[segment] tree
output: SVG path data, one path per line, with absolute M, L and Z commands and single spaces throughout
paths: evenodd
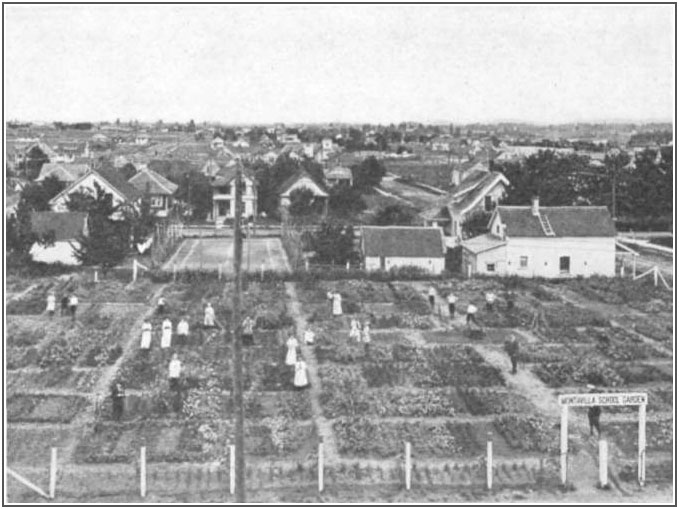
M 130 222 L 132 231 L 132 239 L 135 244 L 141 244 L 153 233 L 155 225 L 155 218 L 151 209 L 151 201 L 150 197 L 147 193 L 141 200 L 140 205 L 138 210 L 133 208 L 128 210 L 127 220 Z
M 340 185 L 330 189 L 329 196 L 329 210 L 331 214 L 340 217 L 347 217 L 361 212 L 367 208 L 367 206 L 360 191 L 352 187 Z
M 124 258 L 129 248 L 130 238 L 130 225 L 128 220 L 115 220 L 111 217 L 122 208 L 113 205 L 111 195 L 105 192 L 99 185 L 95 183 L 95 195 L 88 210 L 88 234 L 78 236 L 79 246 L 74 249 L 74 253 L 77 259 L 86 265 L 101 265 L 103 272 L 120 263 Z
M 30 209 L 36 211 L 45 211 L 50 210 L 49 201 L 64 189 L 65 184 L 54 176 L 50 176 L 39 182 L 34 182 L 26 186 L 21 193 L 21 200 L 25 201 Z
M 128 181 L 137 173 L 136 167 L 133 164 L 128 162 L 119 170 L 119 172 L 127 182 Z
M 195 123 L 193 119 L 191 119 L 188 124 L 187 128 L 187 132 L 193 133 L 197 130 L 196 129 Z
M 488 232 L 488 223 L 492 214 L 491 212 L 486 212 L 482 210 L 478 210 L 467 217 L 461 225 L 462 234 L 463 238 L 471 238 Z
M 39 176 L 42 166 L 49 161 L 48 156 L 41 150 L 39 146 L 35 145 L 27 152 L 25 159 L 21 164 L 26 176 L 30 180 L 34 180 Z
M 182 200 L 190 205 L 192 213 L 192 219 L 197 220 L 205 220 L 212 211 L 212 188 L 209 178 L 198 171 L 193 170 L 182 175 L 168 175 L 168 179 L 179 185 L 175 196 L 178 200 Z
M 417 215 L 417 211 L 412 207 L 406 205 L 394 204 L 385 207 L 379 210 L 375 217 L 374 224 L 382 226 L 393 225 L 402 225 L 407 226 L 413 224 Z
M 304 188 L 292 190 L 290 197 L 290 204 L 288 210 L 291 215 L 298 217 L 311 215 L 317 211 L 317 207 L 315 203 L 315 198 L 313 193 L 310 189 Z
M 365 159 L 358 165 L 353 166 L 352 168 L 354 187 L 366 194 L 370 194 L 374 192 L 374 187 L 379 185 L 386 172 L 384 165 L 374 157 L 371 156 Z
M 346 226 L 339 224 L 322 223 L 316 233 L 311 235 L 310 246 L 315 253 L 316 261 L 321 263 L 344 264 L 348 261 L 355 259 L 356 255 L 354 248 L 354 234 L 352 225 Z

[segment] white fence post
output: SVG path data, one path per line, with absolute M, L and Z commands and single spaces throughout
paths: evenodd
M 560 446 L 560 452 L 561 480 L 563 485 L 565 485 L 567 481 L 567 465 L 568 443 L 568 405 L 562 405 L 561 412 Z
M 261 264 L 260 275 L 260 281 L 263 282 L 264 272 L 265 268 L 265 264 L 263 263 Z
M 135 258 L 133 261 L 133 277 L 132 282 L 136 282 L 137 278 L 137 272 L 138 270 L 137 265 L 137 261 Z
M 230 485 L 229 489 L 232 496 L 235 492 L 235 445 L 229 445 L 229 453 L 230 467 L 229 469 Z
M 98 283 L 99 281 L 98 276 L 98 272 L 96 269 L 94 272 L 94 283 Z
M 639 407 L 639 420 L 638 443 L 638 479 L 640 486 L 644 486 L 645 482 L 645 478 L 646 434 L 646 404 L 641 404 Z
M 653 272 L 654 278 L 654 286 L 658 287 L 658 267 L 657 264 L 654 268 Z
M 146 446 L 141 446 L 140 451 L 140 496 L 145 499 L 147 489 L 146 468 Z
M 608 482 L 608 468 L 607 461 L 608 453 L 607 440 L 599 440 L 599 475 L 600 487 L 603 488 L 607 486 Z
M 405 442 L 405 482 L 406 490 L 410 490 L 411 488 L 411 442 Z
M 490 490 L 492 489 L 493 477 L 493 450 L 492 433 L 488 431 L 487 446 L 487 454 L 486 471 L 487 489 Z
M 633 279 L 637 278 L 636 277 L 636 266 L 637 256 L 635 255 L 633 255 L 633 259 L 632 274 Z
M 318 445 L 318 488 L 319 492 L 322 492 L 324 488 L 324 446 L 323 442 L 322 437 Z
M 57 468 L 57 448 L 52 446 L 51 451 L 50 472 L 49 493 L 49 497 L 54 500 L 56 492 Z
M 309 262 L 308 258 L 306 259 L 305 260 L 305 269 L 308 273 L 309 269 Z

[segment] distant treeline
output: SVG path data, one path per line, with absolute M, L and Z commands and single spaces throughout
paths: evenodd
M 93 128 L 93 124 L 89 122 L 66 123 L 60 122 L 54 122 L 55 127 L 60 130 L 72 129 L 81 130 L 90 130 Z

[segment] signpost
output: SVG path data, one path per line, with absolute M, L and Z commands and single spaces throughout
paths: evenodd
M 639 406 L 638 466 L 638 482 L 642 487 L 645 482 L 646 412 L 648 397 L 647 393 L 584 393 L 582 394 L 566 394 L 558 396 L 558 402 L 562 406 L 561 419 L 561 441 L 560 445 L 561 459 L 561 480 L 564 485 L 567 480 L 568 427 L 568 407 L 573 406 L 578 407 L 601 406 L 624 406 L 635 405 Z

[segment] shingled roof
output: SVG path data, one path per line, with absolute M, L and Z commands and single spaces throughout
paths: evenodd
M 146 169 L 134 175 L 128 182 L 138 190 L 144 193 L 148 192 L 155 195 L 173 195 L 178 188 L 178 185 L 170 181 L 161 175 L 152 170 Z
M 87 214 L 82 212 L 53 212 L 49 211 L 45 212 L 33 212 L 31 215 L 31 223 L 32 231 L 39 235 L 43 235 L 51 231 L 55 232 L 55 241 L 61 241 L 74 240 L 84 232 Z
M 604 206 L 563 206 L 561 207 L 539 207 L 539 211 L 542 216 L 546 216 L 556 237 L 612 237 L 616 235 L 616 230 L 608 209 Z M 495 213 L 499 215 L 502 223 L 506 225 L 506 236 L 511 237 L 546 237 L 538 217 L 533 215 L 531 206 L 497 206 Z
M 441 228 L 427 227 L 404 227 L 400 226 L 370 227 L 361 227 L 361 241 L 364 256 L 409 257 L 440 258 L 444 256 L 445 246 Z
M 79 164 L 75 163 L 71 164 L 57 163 L 45 163 L 41 168 L 40 174 L 36 180 L 37 182 L 42 181 L 48 177 L 54 176 L 59 180 L 63 182 L 72 182 L 77 180 L 88 172 L 90 168 L 88 164 Z

